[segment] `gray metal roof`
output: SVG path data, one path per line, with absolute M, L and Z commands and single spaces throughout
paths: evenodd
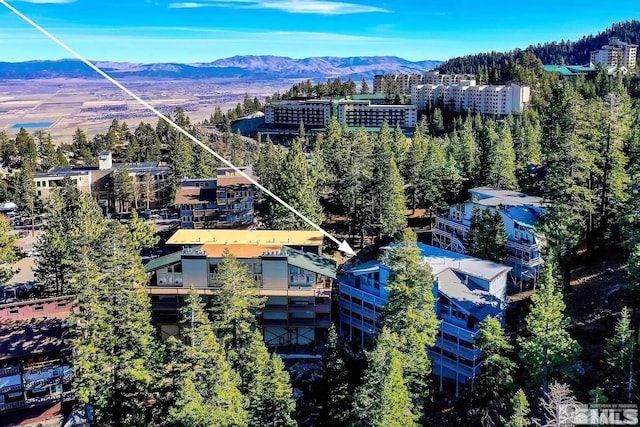
M 488 316 L 494 316 L 500 313 L 506 304 L 494 295 L 470 282 L 465 283 L 464 279 L 449 268 L 442 271 L 437 275 L 438 283 L 438 291 L 447 297 L 458 306 L 468 313 L 481 320 Z
M 449 268 L 480 279 L 489 281 L 502 274 L 507 272 L 512 268 L 501 264 L 449 251 L 429 245 L 418 243 L 424 262 L 430 266 L 434 275 L 438 275 L 441 272 Z
M 478 204 L 486 206 L 496 206 L 500 205 L 507 206 L 530 206 L 538 208 L 543 208 L 543 201 L 541 197 L 531 196 L 511 190 L 504 190 L 487 187 L 477 187 L 469 190 L 470 193 L 475 193 L 486 197 L 477 201 Z

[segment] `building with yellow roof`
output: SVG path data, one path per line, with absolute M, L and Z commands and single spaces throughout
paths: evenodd
M 300 353 L 314 354 L 315 343 L 323 339 L 331 322 L 331 291 L 337 268 L 336 261 L 322 257 L 323 233 L 316 231 L 272 230 L 230 230 L 210 229 L 192 230 L 180 229 L 167 241 L 168 245 L 182 247 L 171 254 L 151 260 L 145 267 L 149 277 L 149 291 L 151 295 L 155 321 L 159 326 L 164 337 L 180 335 L 178 320 L 178 310 L 182 306 L 184 297 L 193 285 L 206 301 L 214 296 L 219 286 L 217 271 L 225 252 L 230 252 L 246 265 L 249 274 L 253 276 L 260 294 L 267 298 L 265 306 L 259 316 L 259 324 L 266 344 L 282 353 L 290 350 Z

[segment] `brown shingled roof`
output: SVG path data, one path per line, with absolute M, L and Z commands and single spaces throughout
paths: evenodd
M 177 189 L 175 197 L 175 204 L 177 205 L 184 204 L 210 202 L 214 202 L 216 199 L 216 190 L 211 188 L 189 187 L 182 187 Z

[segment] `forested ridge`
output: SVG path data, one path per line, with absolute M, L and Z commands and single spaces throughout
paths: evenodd
M 517 58 L 512 69 L 533 87 L 534 101 L 523 113 L 500 117 L 458 114 L 430 105 L 410 139 L 400 129 L 385 125 L 376 133 L 344 128 L 333 118 L 324 133 L 310 139 L 301 123 L 298 135 L 282 145 L 258 136 L 255 143 L 246 142 L 225 123 L 222 135 L 208 135 L 179 109 L 171 118 L 237 165 L 252 165 L 261 182 L 314 221 L 327 223 L 358 245 L 398 243 L 383 259 L 394 271 L 389 280 L 389 301 L 381 316 L 381 332 L 364 352 L 358 352 L 332 329 L 323 358 L 322 373 L 310 397 L 321 413 L 319 424 L 394 426 L 421 425 L 527 426 L 538 420 L 543 425 L 554 425 L 558 402 L 638 403 L 640 364 L 638 341 L 640 290 L 640 110 L 636 76 L 609 76 L 603 68 L 596 75 L 568 80 L 542 70 L 542 61 L 530 50 Z M 51 294 L 78 294 L 72 325 L 74 389 L 80 401 L 95 404 L 99 425 L 293 425 L 294 405 L 290 383 L 278 357 L 269 355 L 254 331 L 253 315 L 263 303 L 233 256 L 226 255 L 222 286 L 231 284 L 246 293 L 246 299 L 230 298 L 231 292 L 219 292 L 207 313 L 193 293 L 183 313 L 186 342 L 158 342 L 151 327 L 139 250 L 154 240 L 137 222 L 127 228 L 103 219 L 93 201 L 67 185 L 44 207 L 35 206 L 32 173 L 49 165 L 86 161 L 103 149 L 112 149 L 118 159 L 130 161 L 164 160 L 170 168 L 167 205 L 183 177 L 209 177 L 218 164 L 161 120 L 155 125 L 141 123 L 134 131 L 115 121 L 106 134 L 90 139 L 79 129 L 71 144 L 57 148 L 45 131 L 31 135 L 22 129 L 14 139 L 0 132 L 4 165 L 19 171 L 5 182 L 5 199 L 14 198 L 23 212 L 46 209 L 51 219 L 45 230 L 37 272 Z M 435 317 L 431 270 L 421 263 L 414 233 L 407 231 L 406 210 L 423 207 L 428 215 L 467 198 L 467 189 L 485 185 L 543 196 L 547 211 L 541 231 L 546 235 L 545 270 L 526 308 L 519 315 L 520 329 L 510 330 L 491 318 L 482 323 L 476 344 L 486 360 L 473 388 L 465 388 L 458 400 L 439 394 L 431 375 L 431 362 L 423 349 L 434 343 L 439 321 Z M 575 268 L 608 256 L 624 261 L 629 275 L 608 296 L 609 305 L 626 307 L 608 315 L 610 327 L 597 359 L 585 352 L 576 332 L 586 326 L 574 324 L 567 314 L 567 298 Z M 505 255 L 499 217 L 475 217 L 478 239 L 470 246 L 474 255 L 500 262 Z M 306 226 L 280 205 L 261 197 L 257 214 L 264 228 L 295 229 Z M 123 205 L 135 203 L 137 190 L 122 180 L 113 195 Z M 125 339 L 117 331 L 136 331 Z M 248 99 L 247 111 L 256 105 Z
M 530 52 L 544 64 L 558 64 L 583 65 L 588 63 L 590 59 L 590 52 L 599 49 L 608 43 L 610 37 L 617 37 L 624 42 L 640 44 L 640 21 L 636 20 L 614 23 L 611 27 L 595 35 L 587 35 L 576 41 L 566 40 L 535 44 L 523 49 L 517 49 L 507 52 L 499 52 L 495 51 L 458 57 L 447 60 L 437 68 L 440 72 L 453 73 L 472 73 L 478 75 L 480 82 L 493 84 L 514 79 L 513 66 L 516 60 L 522 56 L 524 52 Z

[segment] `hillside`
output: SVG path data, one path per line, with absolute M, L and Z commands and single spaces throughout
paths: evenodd
M 274 56 L 235 56 L 231 58 L 217 60 L 210 63 L 186 64 L 171 63 L 149 64 L 106 62 L 97 61 L 94 63 L 116 78 L 198 79 L 232 77 L 251 77 L 268 79 L 308 78 L 310 79 L 336 77 L 346 78 L 350 76 L 359 78 L 363 77 L 371 79 L 375 74 L 388 73 L 420 73 L 438 66 L 441 61 L 423 61 L 413 62 L 401 58 L 385 56 L 361 57 L 318 57 L 299 59 Z M 77 60 L 67 59 L 55 61 L 32 61 L 16 63 L 0 62 L 0 79 L 78 78 L 91 78 L 98 77 L 93 71 Z
M 640 21 L 633 20 L 614 24 L 609 28 L 595 35 L 587 35 L 576 41 L 563 41 L 531 45 L 524 50 L 532 52 L 545 64 L 558 64 L 563 62 L 567 64 L 586 64 L 589 60 L 590 52 L 599 48 L 608 42 L 610 37 L 618 37 L 623 41 L 640 44 Z M 460 73 L 476 73 L 480 70 L 486 70 L 491 67 L 501 68 L 516 59 L 522 54 L 523 50 L 516 50 L 508 52 L 490 52 L 453 58 L 442 63 L 438 68 L 441 72 Z

